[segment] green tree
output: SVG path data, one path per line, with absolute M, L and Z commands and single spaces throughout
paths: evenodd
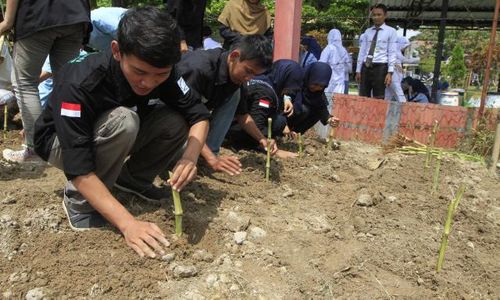
M 449 79 L 451 85 L 457 87 L 463 85 L 464 77 L 465 79 L 466 69 L 464 55 L 464 50 L 460 44 L 456 44 L 452 51 L 451 56 L 449 62 L 446 66 L 444 72 L 445 76 Z

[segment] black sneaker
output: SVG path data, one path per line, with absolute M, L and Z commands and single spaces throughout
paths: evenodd
M 108 225 L 108 222 L 96 211 L 91 212 L 87 213 L 79 213 L 75 212 L 68 208 L 64 199 L 63 200 L 62 204 L 65 213 L 68 219 L 69 225 L 73 230 L 78 231 L 83 231 L 91 229 L 96 229 L 104 227 Z
M 169 197 L 168 189 L 156 187 L 155 185 L 152 185 L 148 188 L 141 190 L 136 189 L 132 187 L 127 186 L 122 183 L 115 182 L 114 187 L 121 191 L 131 193 L 149 202 L 153 203 L 160 204 L 162 200 L 167 200 Z

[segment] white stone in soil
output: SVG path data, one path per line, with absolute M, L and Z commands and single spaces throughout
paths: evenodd
M 226 225 L 227 229 L 234 232 L 242 231 L 247 229 L 250 223 L 250 218 L 247 216 L 242 216 L 232 211 L 230 212 L 229 212 L 227 216 Z
M 198 269 L 194 266 L 187 266 L 177 265 L 173 270 L 174 275 L 175 277 L 186 278 L 196 276 L 198 273 Z
M 46 294 L 43 288 L 39 287 L 38 287 L 28 291 L 25 297 L 26 300 L 40 300 L 45 298 L 46 296 Z
M 256 226 L 254 226 L 250 228 L 250 237 L 253 239 L 259 239 L 265 237 L 267 234 L 267 232 L 261 228 Z
M 206 250 L 204 249 L 198 249 L 200 250 L 196 250 L 193 255 L 193 259 L 200 261 L 208 262 L 212 262 L 214 259 L 213 255 Z
M 234 242 L 239 245 L 243 244 L 247 237 L 247 233 L 244 231 L 234 232 Z
M 174 261 L 176 254 L 174 253 L 168 253 L 164 255 L 160 258 L 164 261 L 168 263 L 172 262 L 173 261 Z
M 358 197 L 357 201 L 357 205 L 362 206 L 366 206 L 368 207 L 373 205 L 374 203 L 372 197 L 368 194 L 362 194 Z
M 209 288 L 215 287 L 214 286 L 218 279 L 218 276 L 215 274 L 212 273 L 208 275 L 205 281 L 207 285 L 208 289 Z

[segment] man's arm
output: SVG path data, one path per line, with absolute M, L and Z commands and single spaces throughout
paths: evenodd
M 360 46 L 358 54 L 356 69 L 356 73 L 360 73 L 362 68 L 362 64 L 363 64 L 367 54 L 367 31 L 365 31 L 362 35 L 362 36 L 359 42 L 360 44 Z
M 257 126 L 254 120 L 250 114 L 236 115 L 237 120 L 240 125 L 245 131 L 247 133 L 255 140 L 260 144 L 263 149 L 267 149 L 267 139 L 262 133 Z M 274 139 L 271 139 L 271 155 L 273 155 L 279 150 Z
M 139 221 L 134 218 L 125 208 L 109 191 L 99 178 L 93 173 L 79 176 L 73 179 L 72 182 L 77 189 L 90 204 L 94 208 L 107 220 L 119 229 L 123 234 L 127 244 L 142 257 L 146 255 L 152 258 L 156 257 L 155 251 L 163 256 L 164 252 L 163 247 L 168 247 L 169 243 L 166 239 L 164 234 L 158 226 L 153 223 Z
M 396 62 L 397 42 L 397 37 L 396 32 L 392 27 L 388 39 L 387 56 L 388 54 L 388 72 L 385 78 L 384 82 L 386 86 L 390 85 L 392 81 L 392 76 Z
M 206 120 L 193 124 L 189 131 L 187 146 L 181 159 L 177 163 L 173 170 L 173 175 L 169 182 L 174 190 L 178 191 L 182 190 L 184 186 L 193 180 L 196 175 L 197 170 L 196 165 L 202 148 L 205 142 L 208 132 L 209 122 Z
M 7 0 L 6 3 L 6 9 L 4 19 L 0 24 L 0 35 L 9 30 L 12 28 L 15 22 L 15 18 L 18 6 L 19 0 Z

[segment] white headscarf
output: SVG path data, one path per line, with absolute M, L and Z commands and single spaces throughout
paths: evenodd
M 411 44 L 407 37 L 402 36 L 400 38 L 399 36 L 397 40 L 398 46 L 399 51 L 401 51 L 408 47 Z
M 337 54 L 340 59 L 341 63 L 347 60 L 349 55 L 348 54 L 345 48 L 343 47 L 342 42 L 341 32 L 337 29 L 333 29 L 329 31 L 327 39 L 328 43 L 328 46 L 335 48 Z

